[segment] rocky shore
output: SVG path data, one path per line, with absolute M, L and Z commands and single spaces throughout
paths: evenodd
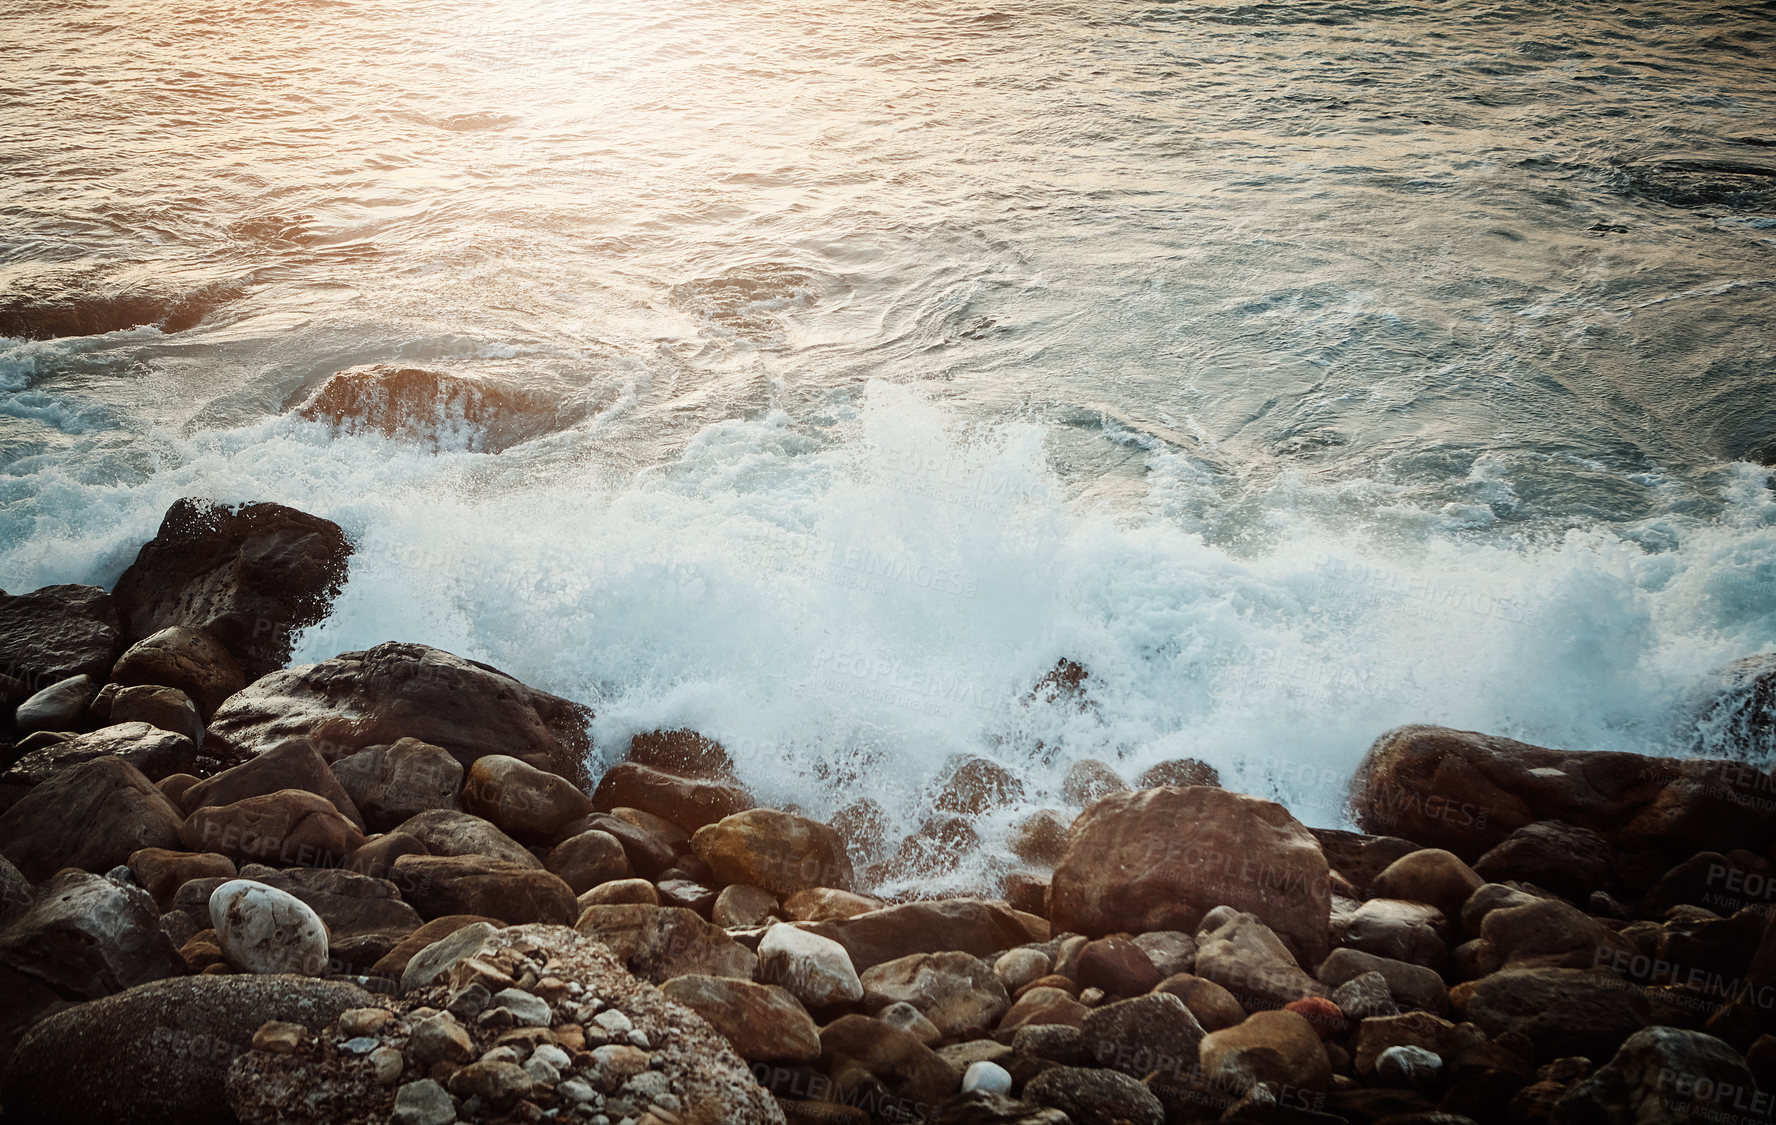
M 1350 785 L 1355 832 L 1306 828 L 1278 804 L 1225 790 L 1204 763 L 1180 759 L 1125 780 L 1111 763 L 1080 761 L 1066 783 L 1067 806 L 1026 815 L 1010 843 L 1022 870 L 980 897 L 885 901 L 867 893 L 889 876 L 941 872 L 977 840 L 971 819 L 1024 801 L 1020 778 L 986 758 L 956 760 L 937 783 L 931 821 L 905 841 L 884 838 L 882 810 L 861 798 L 823 824 L 793 809 L 758 808 L 719 743 L 685 730 L 644 733 L 595 776 L 585 708 L 443 650 L 401 641 L 289 668 L 292 634 L 325 618 L 351 564 L 348 538 L 331 522 L 270 503 L 229 508 L 191 499 L 177 504 L 112 590 L 62 585 L 0 598 L 0 1119 L 10 1123 L 580 1122 L 602 1125 L 931 1122 L 946 1125 L 1162 1125 L 1214 1121 L 1399 1124 L 1754 1122 L 1776 1117 L 1776 778 L 1758 767 L 1776 717 L 1776 660 L 1752 658 L 1716 709 L 1746 745 L 1739 762 L 1556 750 L 1440 727 L 1407 727 L 1379 737 Z M 1090 670 L 1064 660 L 1032 695 L 1089 705 Z

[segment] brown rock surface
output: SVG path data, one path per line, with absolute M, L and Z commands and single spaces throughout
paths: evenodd
M 825 887 L 850 890 L 853 878 L 852 867 L 840 834 L 819 822 L 770 809 L 759 808 L 728 816 L 696 831 L 691 841 L 692 851 L 706 863 L 722 884 L 746 883 L 785 897 L 810 888 Z
M 178 848 L 182 814 L 139 770 L 117 757 L 102 757 L 74 767 L 34 788 L 0 816 L 0 850 L 31 882 L 41 882 L 66 866 L 100 873 L 127 862 L 130 855 L 144 848 Z M 79 832 L 67 831 L 70 825 L 82 826 Z

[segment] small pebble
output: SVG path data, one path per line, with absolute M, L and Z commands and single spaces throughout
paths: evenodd
M 651 1044 L 647 1035 L 639 1029 L 629 1031 L 627 1038 L 630 1044 L 643 1050 L 651 1050 Z

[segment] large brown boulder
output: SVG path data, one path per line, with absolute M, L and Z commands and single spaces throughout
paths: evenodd
M 1596 832 L 1618 850 L 1649 850 L 1671 855 L 1744 847 L 1763 848 L 1776 834 L 1776 820 L 1762 810 L 1776 789 L 1768 773 L 1738 762 L 1657 758 L 1619 752 L 1555 750 L 1479 733 L 1427 726 L 1408 726 L 1386 733 L 1374 744 L 1353 778 L 1350 799 L 1359 825 L 1367 831 L 1395 833 L 1431 847 L 1444 848 L 1472 864 L 1527 824 L 1554 819 Z
M 299 738 L 268 749 L 244 762 L 185 789 L 179 799 L 180 806 L 188 813 L 207 806 L 220 806 L 285 790 L 302 790 L 322 797 L 361 830 L 365 828 L 364 819 L 351 797 L 329 768 L 327 762 L 311 744 Z
M 388 832 L 418 814 L 435 809 L 460 810 L 460 794 L 465 773 L 464 768 L 447 750 L 414 738 L 403 738 L 389 746 L 373 746 L 332 762 L 331 770 L 363 815 L 368 831 Z
M 726 1038 L 741 1057 L 749 1062 L 810 1063 L 820 1056 L 819 1031 L 812 1018 L 792 994 L 782 987 L 708 975 L 688 974 L 668 980 L 660 987 L 663 995 L 697 1013 Z
M 233 1059 L 248 1050 L 255 1031 L 268 1020 L 296 1022 L 317 1033 L 346 1009 L 369 1005 L 372 996 L 352 984 L 287 975 L 243 975 L 201 975 L 153 982 L 58 1013 L 35 1027 L 22 1041 L 0 1080 L 0 1091 L 10 1119 L 48 1123 L 135 1123 L 139 1125 L 232 1125 L 236 1120 L 224 1094 L 224 1081 Z
M 1108 795 L 1087 808 L 1072 827 L 1066 852 L 1053 877 L 1049 914 L 1056 931 L 1073 931 L 1096 937 L 1121 931 L 1194 930 L 1208 911 L 1223 904 L 1254 914 L 1282 936 L 1304 963 L 1317 963 L 1326 953 L 1330 912 L 1329 868 L 1317 842 L 1281 805 L 1211 787 L 1161 788 Z
M 453 914 L 474 914 L 516 925 L 531 923 L 572 925 L 579 911 L 572 889 L 557 876 L 538 867 L 525 867 L 482 855 L 440 856 L 403 855 L 394 862 L 390 877 L 405 899 L 427 920 Z
M 1288 1090 L 1318 1093 L 1325 1091 L 1331 1082 L 1331 1065 L 1319 1034 L 1307 1019 L 1293 1011 L 1266 1011 L 1257 1013 L 1236 1026 L 1206 1035 L 1199 1044 L 1199 1059 L 1203 1072 L 1211 1081 L 1239 1094 L 1261 1082 Z
M 67 866 L 100 873 L 127 862 L 131 854 L 143 848 L 179 848 L 182 817 L 178 809 L 140 771 L 119 757 L 107 756 L 78 765 L 37 786 L 0 816 L 0 852 L 33 882 L 41 882 Z
M 466 767 L 487 754 L 506 754 L 585 785 L 585 759 L 591 748 L 585 725 L 591 713 L 579 705 L 528 687 L 497 669 L 425 645 L 393 642 L 267 675 L 228 700 L 208 726 L 208 745 L 243 756 L 293 738 L 307 739 L 331 762 L 366 748 L 412 737 L 445 748 Z
M 265 503 L 231 506 L 188 497 L 175 502 L 167 512 L 157 533 L 120 577 L 113 592 L 123 620 L 125 635 L 132 644 L 172 625 L 203 629 L 233 655 L 250 681 L 287 664 L 294 634 L 324 619 L 346 577 L 351 546 L 338 524 L 282 505 Z
M 1016 946 L 1049 940 L 1049 929 L 1042 919 L 1013 910 L 1002 904 L 967 897 L 906 903 L 847 918 L 806 925 L 808 931 L 843 945 L 857 971 L 915 953 L 959 951 L 985 958 Z
M 510 755 L 493 754 L 480 757 L 469 767 L 461 798 L 466 811 L 490 821 L 515 838 L 543 842 L 552 841 L 566 824 L 593 813 L 592 800 L 561 775 L 542 770 Z
M 68 999 L 94 999 L 149 981 L 185 974 L 186 968 L 171 942 L 159 929 L 159 910 L 148 892 L 86 872 L 65 870 L 38 888 L 32 905 L 0 934 L 0 965 L 41 982 Z
M 1465 1016 L 1493 1039 L 1513 1031 L 1527 1036 L 1534 1046 L 1538 1063 L 1574 1054 L 1595 1060 L 1610 1058 L 1627 1037 L 1652 1022 L 1648 1001 L 1639 989 L 1606 969 L 1508 969 L 1480 979 L 1467 1000 Z
M 476 855 L 490 857 L 521 867 L 540 868 L 544 865 L 535 855 L 487 821 L 467 813 L 448 809 L 433 809 L 415 815 L 394 828 L 390 834 L 404 835 L 419 841 L 431 856 L 465 856 Z
M 861 974 L 865 1005 L 873 1012 L 902 1001 L 911 1005 L 930 1021 L 945 1038 L 955 1039 L 980 1035 L 993 1028 L 1010 1006 L 1010 998 L 988 963 L 964 952 L 917 953 L 871 967 Z
M 886 1113 L 912 1114 L 921 1106 L 934 1106 L 956 1092 L 961 1076 L 957 1070 L 909 1032 L 861 1015 L 845 1015 L 822 1029 L 820 1068 L 834 1079 L 836 1100 L 856 1104 L 873 1094 Z
M 180 830 L 180 839 L 186 850 L 216 852 L 237 861 L 280 866 L 343 866 L 352 852 L 365 843 L 364 833 L 325 798 L 301 789 L 286 789 L 263 795 L 250 797 L 222 806 L 205 806 L 194 810 Z
M 752 980 L 758 968 L 758 955 L 738 944 L 723 930 L 686 908 L 633 904 L 589 906 L 582 912 L 574 926 L 578 931 L 603 943 L 631 973 L 656 983 L 691 974 Z
M 99 587 L 79 585 L 52 585 L 21 595 L 0 594 L 0 674 L 23 682 L 27 694 L 75 676 L 90 675 L 102 683 L 121 648 L 122 637 L 119 614 L 111 596 Z
M 1249 1011 L 1279 1008 L 1296 1000 L 1327 996 L 1325 987 L 1304 972 L 1283 940 L 1254 915 L 1223 910 L 1221 923 L 1198 934 L 1195 974 L 1217 984 L 1232 994 Z
M 854 873 L 843 840 L 832 828 L 813 820 L 774 810 L 759 808 L 731 815 L 697 830 L 690 843 L 694 853 L 704 861 L 722 884 L 750 884 L 784 897 L 816 886 L 850 890 Z
M 185 735 L 152 726 L 145 722 L 129 722 L 110 726 L 32 751 L 22 756 L 0 776 L 0 784 L 15 784 L 26 787 L 39 785 L 78 765 L 104 757 L 116 757 L 128 762 L 151 781 L 192 770 L 196 757 L 196 745 Z
M 186 692 L 206 721 L 229 696 L 246 686 L 246 677 L 239 664 L 226 648 L 202 630 L 181 626 L 170 626 L 130 645 L 111 670 L 110 679 L 122 685 L 155 685 L 175 688 Z
M 756 803 L 747 791 L 730 781 L 687 778 L 634 762 L 623 762 L 604 773 L 592 795 L 595 807 L 602 812 L 622 807 L 639 809 L 669 821 L 687 832 L 694 832 L 725 817 L 753 807 Z

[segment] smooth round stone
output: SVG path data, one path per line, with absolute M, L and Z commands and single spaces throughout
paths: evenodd
M 1425 1048 L 1411 1045 L 1395 1045 L 1384 1050 L 1376 1059 L 1375 1074 L 1380 1081 L 1390 1086 L 1410 1088 L 1429 1088 L 1437 1083 L 1444 1061 L 1438 1054 Z
M 961 1089 L 964 1093 L 978 1091 L 993 1093 L 1008 1094 L 1012 1085 L 1012 1077 L 1004 1068 L 990 1061 L 976 1061 L 969 1066 L 963 1078 Z
M 238 879 L 223 884 L 210 895 L 210 916 L 221 951 L 235 968 L 257 974 L 291 973 L 319 977 L 328 965 L 329 934 L 322 920 L 309 906 L 287 892 L 250 880 Z

